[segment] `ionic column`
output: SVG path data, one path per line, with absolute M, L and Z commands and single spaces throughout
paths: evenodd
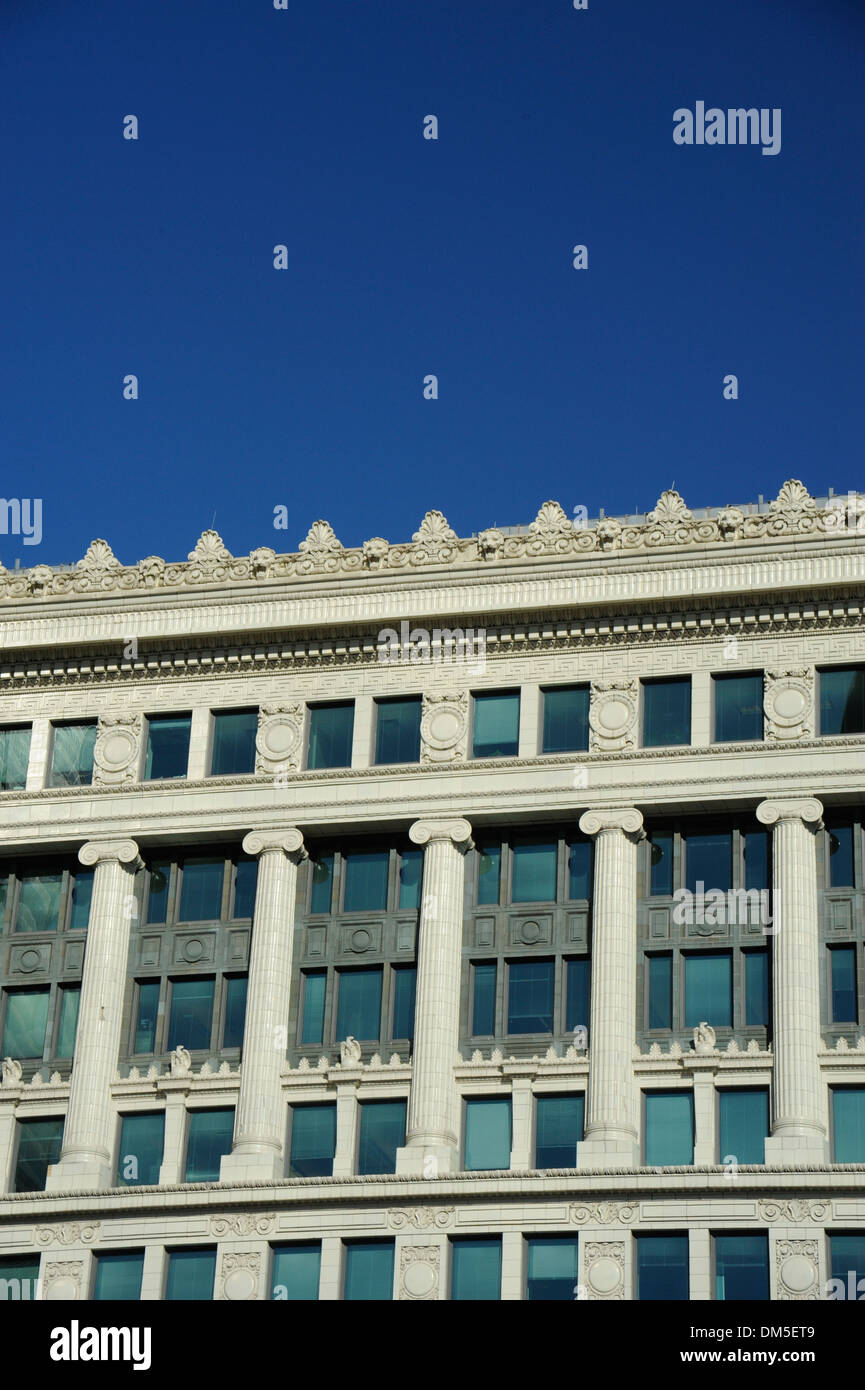
M 78 852 L 81 864 L 95 869 L 70 1091 L 60 1162 L 53 1168 L 46 1185 L 48 1191 L 103 1188 L 113 1186 L 114 1110 L 110 1091 L 119 1056 L 131 917 L 135 915 L 134 874 L 142 865 L 136 843 L 130 839 L 87 842 Z
M 814 798 L 763 801 L 755 812 L 760 823 L 773 827 L 773 1039 L 774 1053 L 772 1125 L 766 1144 L 766 1163 L 772 1165 L 823 1163 L 828 1161 L 825 1089 L 821 1081 L 818 1059 L 820 1036 L 820 966 L 815 834 L 822 826 L 822 804 Z
M 410 1103 L 406 1146 L 397 1152 L 397 1172 L 434 1177 L 459 1170 L 460 1105 L 452 1073 L 459 1046 L 459 1035 L 465 853 L 472 847 L 471 827 L 465 819 L 417 821 L 408 832 L 413 843 L 424 846 L 423 885 L 418 953 L 415 1026 Z
M 634 1122 L 633 1059 L 637 973 L 637 845 L 644 836 L 642 812 L 633 808 L 614 808 L 587 812 L 580 819 L 580 830 L 595 839 L 588 1090 L 585 1138 L 578 1146 L 577 1167 L 583 1169 L 636 1165 L 639 1159 L 637 1130 Z
M 220 1177 L 222 1181 L 284 1177 L 284 1151 L 287 1117 L 282 1098 L 282 1070 L 287 1044 L 287 1026 L 292 966 L 297 869 L 306 855 L 301 832 L 292 827 L 278 831 L 250 832 L 243 841 L 243 851 L 258 858 L 259 863 L 255 898 L 240 1081 L 232 1149 L 221 1161 Z

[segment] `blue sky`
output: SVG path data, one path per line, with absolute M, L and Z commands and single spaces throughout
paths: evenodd
M 581 12 L 568 0 L 295 0 L 278 12 L 270 0 L 1 0 L 0 107 L 4 200 L 0 270 L 0 449 L 3 496 L 43 498 L 43 542 L 0 535 L 3 564 L 72 562 L 100 535 L 126 563 L 151 553 L 182 559 L 212 523 L 235 555 L 262 544 L 293 550 L 319 516 L 350 546 L 374 535 L 406 540 L 429 507 L 442 510 L 459 533 L 530 521 L 546 498 L 610 513 L 647 509 L 673 482 L 693 506 L 773 496 L 786 477 L 799 476 L 815 493 L 863 486 L 863 70 L 865 10 L 857 0 L 593 1 Z M 706 106 L 782 109 L 782 149 L 773 157 L 752 146 L 676 146 L 673 110 Z M 738 376 L 739 400 L 722 399 L 725 374 Z M 588 270 L 572 268 L 572 246 L 588 246 Z M 123 400 L 123 377 L 139 377 L 139 400 Z M 126 114 L 139 117 L 139 140 L 122 139 Z M 273 531 L 274 507 L 288 506 L 289 530 Z M 422 138 L 425 115 L 438 116 L 439 140 Z M 274 245 L 288 246 L 288 270 L 273 269 Z M 423 378 L 438 376 L 438 400 L 423 399 Z

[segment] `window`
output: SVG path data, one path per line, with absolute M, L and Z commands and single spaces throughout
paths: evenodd
M 582 1094 L 557 1096 L 538 1096 L 536 1102 L 536 1126 L 535 1169 L 576 1168 L 577 1144 L 583 1138 L 584 1098 Z
M 14 930 L 19 933 L 56 932 L 58 927 L 63 877 L 61 872 L 51 873 L 21 873 L 18 879 L 18 901 Z
M 823 669 L 819 671 L 820 734 L 824 736 L 865 733 L 865 667 Z
M 59 1026 L 57 1036 L 55 1055 L 58 1060 L 73 1058 L 80 1001 L 80 985 L 64 986 L 60 991 L 61 998 Z
M 577 1238 L 547 1236 L 528 1239 L 527 1280 L 526 1301 L 571 1301 L 575 1299 L 578 1274 L 578 1243 Z
M 165 1301 L 210 1301 L 213 1296 L 216 1262 L 216 1248 L 177 1250 L 169 1252 L 168 1273 L 165 1296 Z
M 761 673 L 745 675 L 717 675 L 713 677 L 714 697 L 714 739 L 715 743 L 754 741 L 762 740 L 764 735 L 763 712 L 763 677 Z
M 310 913 L 314 914 L 331 912 L 333 881 L 334 855 L 324 855 L 312 862 L 310 905 Z
M 769 1094 L 767 1090 L 754 1088 L 740 1089 L 724 1089 L 719 1092 L 720 1147 L 719 1162 L 725 1165 L 731 1156 L 739 1164 L 765 1164 L 765 1140 L 769 1132 Z
M 645 1093 L 645 1162 L 647 1166 L 688 1165 L 693 1164 L 694 1126 L 693 1094 L 689 1091 L 665 1092 L 653 1091 Z
M 94 880 L 94 870 L 81 869 L 75 872 L 72 887 L 72 897 L 69 924 L 69 930 L 84 930 L 88 929 Z
M 95 721 L 80 723 L 58 724 L 53 725 L 53 738 L 52 757 L 48 780 L 48 787 L 78 786 L 91 785 L 93 778 L 93 754 L 97 733 L 97 725 Z
M 689 1244 L 687 1235 L 641 1235 L 636 1239 L 637 1297 L 639 1301 L 688 1301 L 690 1296 L 689 1281 Z
M 218 921 L 221 913 L 225 860 L 221 858 L 196 858 L 184 860 L 182 865 L 180 907 L 177 921 L 181 922 Z
M 38 1301 L 40 1291 L 38 1286 L 40 1267 L 40 1256 L 18 1257 L 0 1258 L 0 1301 Z
M 513 866 L 511 899 L 513 903 L 529 902 L 555 902 L 557 883 L 557 845 L 553 843 L 542 844 L 528 843 L 513 845 L 512 856 Z
M 354 717 L 354 702 L 336 702 L 309 707 L 308 769 L 324 769 L 350 767 L 351 763 Z
M 349 1301 L 390 1301 L 393 1297 L 394 1259 L 394 1241 L 376 1241 L 372 1242 L 346 1242 L 345 1254 L 344 1300 Z
M 829 949 L 831 982 L 831 1022 L 836 1023 L 858 1023 L 856 946 L 837 946 Z
M 769 979 L 768 954 L 766 950 L 752 950 L 744 952 L 745 974 L 745 1021 L 747 1026 L 767 1026 L 769 1021 Z
M 240 1048 L 243 1041 L 247 999 L 248 977 L 243 975 L 226 978 L 226 989 L 225 1019 L 223 1033 L 223 1049 Z
M 717 890 L 727 893 L 732 887 L 732 835 L 728 832 L 706 834 L 688 833 L 685 838 L 686 860 L 686 888 L 691 893 L 706 893 Z
M 477 898 L 478 904 L 498 904 L 500 892 L 501 854 L 501 844 L 478 850 L 478 875 Z
M 254 914 L 254 907 L 257 887 L 258 861 L 253 859 L 247 860 L 239 859 L 236 864 L 234 890 L 234 901 L 232 915 L 233 919 L 252 919 Z
M 336 1104 L 321 1104 L 317 1105 L 296 1105 L 291 1107 L 291 1138 L 289 1164 L 289 1177 L 315 1177 L 332 1176 L 336 1142 Z
M 254 773 L 255 769 L 255 742 L 258 729 L 258 712 L 254 710 L 240 711 L 221 711 L 213 714 L 213 740 L 210 776 L 221 776 Z
M 376 852 L 350 852 L 345 855 L 345 881 L 343 911 L 383 911 L 387 909 L 388 891 L 389 851 Z
M 382 988 L 382 967 L 338 970 L 337 1041 L 342 1041 L 351 1036 L 359 1040 L 378 1040 L 380 1035 Z
M 271 1299 L 284 1301 L 317 1301 L 319 1296 L 321 1253 L 320 1243 L 275 1247 L 273 1253 Z
M 184 1182 L 211 1182 L 219 1180 L 221 1158 L 231 1152 L 234 1123 L 234 1111 L 230 1109 L 215 1110 L 194 1110 L 190 1112 L 185 1173 Z
M 97 1254 L 96 1259 L 96 1271 L 92 1301 L 140 1301 L 143 1275 L 144 1253 L 139 1250 L 115 1254 Z
M 308 971 L 303 974 L 302 981 L 303 989 L 301 1045 L 321 1044 L 323 1040 L 325 1001 L 327 977 L 327 971 Z
M 865 1232 L 837 1234 L 833 1231 L 829 1236 L 831 1279 L 841 1281 L 842 1289 L 837 1289 L 828 1296 L 838 1299 L 861 1299 L 863 1288 L 859 1281 L 865 1280 Z M 0 1262 L 0 1278 L 3 1273 L 2 1262 Z
M 416 996 L 416 966 L 401 966 L 393 968 L 394 992 L 392 1038 L 413 1040 Z
M 865 1163 L 865 1088 L 834 1088 L 832 1092 L 833 1111 L 834 1163 Z
M 734 1301 L 764 1301 L 769 1299 L 768 1240 L 765 1235 L 715 1235 L 715 1296 L 717 1300 Z
M 44 1190 L 49 1167 L 57 1163 L 60 1157 L 64 1125 L 63 1117 L 18 1121 L 18 1148 L 12 1190 L 19 1193 Z
M 31 737 L 31 725 L 0 728 L 0 791 L 25 789 Z
M 651 1030 L 672 1028 L 672 955 L 668 953 L 648 957 L 649 980 L 648 985 L 649 1016 L 647 1027 Z
M 187 776 L 191 727 L 191 715 L 177 716 L 153 716 L 148 719 L 148 736 L 144 772 L 144 780 L 171 779 L 182 778 Z
M 588 957 L 574 957 L 566 960 L 566 991 L 565 1030 L 570 1033 L 583 1026 L 586 1030 L 586 1040 L 588 1039 L 590 974 Z
M 517 756 L 519 751 L 519 723 L 520 701 L 519 691 L 506 693 L 480 694 L 473 696 L 474 718 L 473 741 L 473 754 L 474 758 Z
M 472 1030 L 474 1036 L 491 1036 L 495 1034 L 496 992 L 497 967 L 495 961 L 473 964 L 473 1013 Z
M 150 864 L 148 879 L 147 923 L 157 925 L 167 923 L 171 868 L 171 864 L 167 862 Z
M 768 890 L 771 886 L 769 871 L 769 833 L 764 831 L 749 832 L 743 833 L 745 869 L 745 887 L 747 891 L 756 890 Z
M 687 678 L 646 681 L 642 683 L 643 709 L 643 747 L 687 745 L 691 742 L 691 679 Z
M 375 765 L 417 763 L 420 758 L 422 697 L 414 697 L 379 700 L 375 702 L 377 711 Z
M 685 972 L 685 1026 L 690 1029 L 704 1022 L 717 1027 L 731 1027 L 733 1003 L 732 986 L 732 952 L 703 951 L 684 956 Z
M 649 837 L 650 851 L 650 895 L 655 896 L 671 896 L 673 892 L 673 834 L 668 832 L 653 831 Z
M 389 1102 L 365 1102 L 360 1105 L 360 1135 L 358 1165 L 358 1175 L 370 1175 L 384 1173 L 396 1173 L 396 1150 L 405 1145 L 406 1115 L 406 1101 Z
M 167 1051 L 173 1051 L 179 1043 L 191 1051 L 210 1049 L 215 982 L 213 977 L 177 979 L 173 981 L 171 991 L 171 1007 Z
M 508 968 L 508 1034 L 543 1033 L 552 1033 L 553 1022 L 554 962 L 530 959 L 511 962 Z
M 549 754 L 588 750 L 589 744 L 589 729 L 588 720 L 590 689 L 588 685 L 550 688 L 542 691 L 543 703 L 543 717 L 542 754 Z
M 403 910 L 411 910 L 420 908 L 423 861 L 423 851 L 403 850 L 399 857 L 399 886 L 398 909 Z
M 120 1143 L 118 1157 L 117 1186 L 157 1185 L 163 1159 L 165 1120 L 164 1112 L 130 1114 L 122 1117 Z
M 509 1098 L 490 1099 L 468 1099 L 465 1104 L 465 1170 L 472 1171 L 505 1170 L 510 1168 L 511 1138 L 511 1102 Z
M 570 900 L 591 900 L 592 890 L 593 847 L 591 840 L 576 840 L 569 845 L 569 881 L 568 896 Z
M 155 1045 L 160 985 L 158 981 L 139 982 L 137 989 L 137 1006 L 134 1045 L 134 1053 L 154 1053 Z
M 829 852 L 829 882 L 831 887 L 854 887 L 854 858 L 853 825 L 833 826 L 828 830 Z
M 452 1239 L 452 1252 L 451 1301 L 498 1301 L 501 1296 L 502 1247 L 500 1238 L 482 1238 L 478 1239 Z
M 32 990 L 10 990 L 5 992 L 5 1006 L 2 1039 L 0 1043 L 0 1055 L 20 1060 L 35 1058 L 41 1060 L 44 1053 L 50 995 L 48 987 Z

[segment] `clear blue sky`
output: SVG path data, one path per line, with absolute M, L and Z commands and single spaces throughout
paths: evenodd
M 345 544 L 409 538 L 427 509 L 440 508 L 459 533 L 531 520 L 545 498 L 611 513 L 647 509 L 673 481 L 692 506 L 773 496 L 785 478 L 798 475 L 816 493 L 862 486 L 863 389 L 863 76 L 865 9 L 861 0 L 590 0 L 586 12 L 560 0 L 292 0 L 285 12 L 262 0 L 0 0 L 0 132 L 3 188 L 0 341 L 2 496 L 43 498 L 42 545 L 0 535 L 5 565 L 76 561 L 98 535 L 127 563 L 152 553 L 182 559 L 212 522 L 235 555 L 262 544 L 293 551 L 315 518 L 328 518 Z M 774 158 L 753 147 L 675 145 L 672 112 L 696 104 L 782 109 L 782 150 Z M 573 270 L 571 247 L 588 245 L 589 270 Z M 273 507 L 289 506 L 290 530 L 273 531 Z M 739 400 L 722 399 L 724 374 L 738 375 Z M 139 376 L 140 399 L 122 399 L 125 374 Z M 422 139 L 424 115 L 438 116 L 439 141 Z M 124 115 L 139 117 L 139 140 L 122 139 Z M 422 399 L 425 374 L 438 375 L 439 400 Z M 275 244 L 288 245 L 289 269 L 273 269 Z

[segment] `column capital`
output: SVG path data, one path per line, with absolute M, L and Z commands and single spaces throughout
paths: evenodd
M 643 827 L 643 815 L 638 809 L 631 807 L 612 807 L 584 812 L 579 821 L 579 828 L 585 834 L 593 837 L 604 831 L 621 831 L 638 841 L 645 838 Z
M 756 810 L 756 817 L 763 825 L 772 826 L 782 820 L 799 820 L 817 831 L 822 828 L 823 806 L 816 798 L 780 798 L 778 799 L 768 799 L 760 803 Z
M 468 821 L 462 818 L 438 819 L 420 820 L 413 823 L 409 830 L 409 837 L 414 844 L 424 846 L 432 841 L 442 841 L 449 840 L 464 853 L 474 847 L 471 837 L 472 827 Z
M 256 858 L 268 852 L 281 852 L 287 856 L 295 856 L 299 862 L 309 856 L 304 844 L 302 832 L 294 826 L 281 829 L 256 831 L 249 832 L 243 839 L 242 846 L 244 852 Z
M 143 862 L 140 857 L 137 843 L 129 838 L 120 840 L 92 840 L 85 843 L 79 850 L 78 857 L 81 864 L 90 867 L 107 862 L 118 862 L 133 871 L 143 867 Z

